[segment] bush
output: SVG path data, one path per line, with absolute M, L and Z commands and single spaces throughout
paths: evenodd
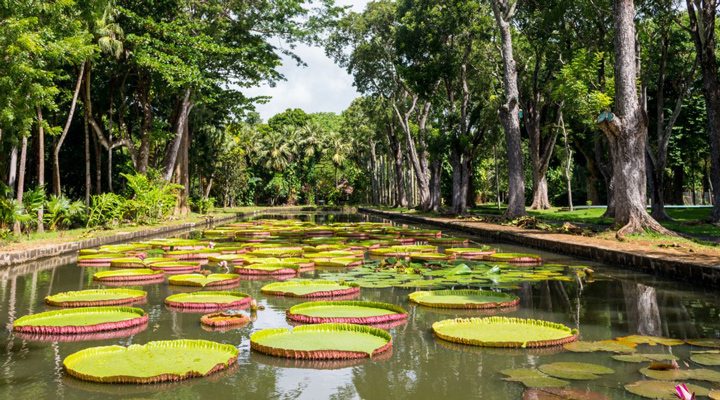
M 91 204 L 89 209 L 89 213 L 86 225 L 88 227 L 96 227 L 100 226 L 107 227 L 111 227 L 119 225 L 123 220 L 125 205 L 125 199 L 114 193 L 106 193 L 98 195 L 91 196 Z
M 85 214 L 85 205 L 80 201 L 73 202 L 63 195 L 56 196 L 52 194 L 46 204 L 46 210 L 44 216 L 44 223 L 48 225 L 48 230 L 55 231 L 58 227 L 66 229 L 76 225 L 82 224 Z
M 151 224 L 162 220 L 171 215 L 175 207 L 178 194 L 183 187 L 180 185 L 168 183 L 163 180 L 156 174 L 150 174 L 146 175 L 140 174 L 122 174 L 127 180 L 131 193 L 130 197 L 125 203 L 124 217 L 128 220 L 141 224 Z
M 214 206 L 215 202 L 215 198 L 207 198 L 209 199 L 201 198 L 196 199 L 190 199 L 190 206 L 192 211 L 202 214 L 207 214 Z

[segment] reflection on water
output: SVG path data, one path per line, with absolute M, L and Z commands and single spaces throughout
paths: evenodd
M 613 361 L 608 353 L 588 354 L 570 353 L 557 348 L 525 350 L 484 349 L 437 341 L 430 331 L 431 323 L 443 319 L 476 315 L 466 310 L 441 310 L 411 305 L 406 299 L 409 289 L 362 289 L 362 299 L 396 303 L 407 307 L 410 316 L 407 323 L 390 329 L 395 342 L 392 354 L 382 359 L 346 362 L 315 362 L 278 359 L 249 352 L 249 334 L 258 329 L 289 326 L 284 315 L 285 309 L 304 300 L 261 295 L 262 281 L 242 281 L 238 289 L 256 297 L 265 308 L 249 326 L 220 332 L 202 330 L 198 314 L 176 312 L 163 306 L 163 298 L 180 291 L 163 284 L 141 287 L 148 292 L 148 303 L 141 306 L 150 316 L 147 329 L 118 338 L 87 338 L 82 342 L 39 342 L 11 334 L 8 326 L 19 316 L 51 309 L 43 303 L 44 296 L 62 291 L 102 287 L 92 281 L 92 274 L 103 268 L 79 268 L 74 264 L 75 256 L 68 256 L 0 272 L 0 317 L 6 324 L 0 340 L 0 399 L 103 399 L 128 397 L 154 399 L 240 398 L 245 399 L 455 399 L 518 399 L 523 389 L 518 383 L 503 382 L 498 371 L 508 368 L 530 367 L 553 361 L 581 361 L 598 363 L 615 369 L 616 373 L 594 381 L 574 381 L 573 387 L 604 392 L 614 399 L 635 398 L 622 390 L 622 384 L 639 379 L 638 365 Z M 527 283 L 512 291 L 521 297 L 520 307 L 504 311 L 503 315 L 547 319 L 580 328 L 583 340 L 596 340 L 637 333 L 681 338 L 720 337 L 720 302 L 717 295 L 688 285 L 601 265 L 592 265 L 596 272 L 595 281 L 580 286 L 576 283 L 555 281 Z M 61 368 L 64 357 L 83 348 L 102 345 L 143 343 L 153 340 L 180 338 L 206 339 L 236 345 L 241 351 L 237 367 L 210 377 L 171 384 L 145 385 L 106 385 L 81 382 L 66 376 Z M 360 217 L 335 214 L 301 216 L 320 222 Z M 574 262 L 558 255 L 543 254 L 549 261 Z M 676 355 L 686 359 L 688 348 L 672 348 Z M 524 250 L 516 246 L 500 245 L 511 251 Z

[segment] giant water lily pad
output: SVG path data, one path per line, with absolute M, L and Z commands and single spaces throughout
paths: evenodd
M 720 365 L 720 351 L 698 351 L 696 352 L 692 352 L 690 359 L 692 361 L 702 365 L 709 366 L 716 366 Z
M 130 307 L 83 307 L 43 312 L 21 317 L 13 322 L 13 330 L 19 332 L 45 334 L 82 334 L 130 328 L 147 324 L 148 316 L 142 309 Z
M 703 347 L 716 348 L 720 348 L 720 339 L 704 338 L 702 339 L 689 339 L 685 340 L 686 343 L 691 345 L 694 346 Z
M 694 369 L 672 369 L 658 370 L 647 368 L 639 369 L 641 374 L 649 378 L 660 380 L 677 380 L 679 381 L 694 380 L 706 381 L 716 383 L 720 383 L 720 372 L 704 368 Z
M 196 286 L 200 287 L 211 286 L 226 286 L 239 283 L 241 277 L 237 274 L 211 274 L 207 275 L 199 274 L 182 274 L 178 275 L 175 275 L 168 278 L 168 283 L 172 285 L 187 286 Z
M 564 325 L 547 321 L 517 318 L 495 317 L 481 318 L 453 319 L 436 322 L 432 326 L 433 331 L 439 338 L 453 342 L 488 347 L 516 347 L 527 348 L 553 346 L 571 342 L 577 339 L 578 331 Z
M 647 344 L 653 346 L 657 345 L 672 346 L 680 345 L 684 344 L 684 340 L 669 338 L 652 336 L 638 335 L 629 335 L 631 336 L 619 337 L 615 340 L 622 342 L 627 342 L 637 344 Z
M 544 364 L 538 367 L 540 371 L 550 376 L 563 379 L 576 380 L 590 380 L 599 378 L 600 375 L 611 374 L 615 371 L 601 365 L 588 363 L 574 362 L 554 362 L 556 363 Z
M 299 264 L 280 262 L 271 262 L 269 263 L 258 263 L 249 265 L 235 266 L 235 272 L 242 275 L 290 275 L 297 274 L 300 269 Z
M 570 388 L 529 388 L 524 391 L 523 394 L 522 400 L 610 400 L 605 394 L 585 390 Z
M 156 283 L 160 281 L 164 281 L 164 273 L 161 271 L 157 271 L 150 269 L 122 269 L 118 270 L 102 271 L 93 275 L 94 280 L 105 283 L 107 282 L 126 283 Z
M 224 369 L 236 361 L 239 351 L 235 346 L 202 340 L 172 340 L 150 342 L 144 345 L 94 347 L 74 353 L 64 359 L 63 364 L 69 374 L 79 379 L 103 383 L 153 383 L 165 381 L 176 381 L 196 377 L 206 376 Z
M 123 305 L 141 302 L 145 301 L 147 297 L 147 292 L 141 290 L 125 289 L 91 289 L 87 290 L 62 292 L 45 298 L 45 302 L 50 305 L 62 307 L 77 307 L 100 306 Z
M 162 261 L 160 262 L 156 262 L 149 265 L 151 269 L 163 272 L 167 274 L 185 274 L 197 271 L 201 269 L 200 263 L 191 261 Z
M 207 310 L 233 308 L 243 307 L 248 305 L 252 299 L 248 294 L 236 291 L 200 291 L 202 292 L 182 293 L 176 294 L 169 296 L 165 299 L 165 304 L 172 307 L 186 309 Z
M 679 383 L 674 381 L 654 380 L 641 380 L 636 382 L 624 385 L 625 389 L 629 392 L 642 397 L 654 399 L 671 400 L 677 400 L 675 388 Z M 687 385 L 688 389 L 693 392 L 698 396 L 708 396 L 709 390 L 703 387 L 695 385 Z
M 634 363 L 641 363 L 657 361 L 674 361 L 679 359 L 678 357 L 671 354 L 651 353 L 635 353 L 633 354 L 623 354 L 613 355 L 612 358 L 619 361 Z
M 408 314 L 402 307 L 387 303 L 362 301 L 317 301 L 302 303 L 291 307 L 286 313 L 289 320 L 302 323 L 342 323 L 365 324 L 381 324 L 396 321 L 406 320 Z
M 579 341 L 563 345 L 565 349 L 573 352 L 602 352 L 625 353 L 632 353 L 636 351 L 635 349 L 636 345 L 634 343 L 624 342 L 620 342 L 612 340 L 605 340 L 601 341 Z
M 542 264 L 543 260 L 540 256 L 535 254 L 521 253 L 494 253 L 486 257 L 488 260 L 506 262 L 511 264 L 522 265 L 538 265 Z
M 528 368 L 521 368 L 517 369 L 508 369 L 500 371 L 503 374 L 507 376 L 504 380 L 507 381 L 522 383 L 524 386 L 532 388 L 539 388 L 554 387 L 554 388 L 567 386 L 570 382 L 560 379 L 554 378 L 543 373 L 536 369 Z
M 354 284 L 322 280 L 314 280 L 310 281 L 298 281 L 276 282 L 266 285 L 261 288 L 261 293 L 293 297 L 307 298 L 324 297 L 333 297 L 353 295 L 359 293 L 360 289 L 358 285 Z
M 361 325 L 347 324 L 319 324 L 300 326 L 290 330 L 284 328 L 272 329 L 266 329 L 253 333 L 250 338 L 251 342 L 251 348 L 262 353 L 281 357 L 307 359 L 348 359 L 372 357 L 390 349 L 392 345 L 392 339 L 389 333 L 384 330 Z
M 481 290 L 439 290 L 437 291 L 420 291 L 412 293 L 408 296 L 410 301 L 429 307 L 446 308 L 483 309 L 492 308 L 511 307 L 517 305 L 520 299 L 515 295 L 498 292 Z

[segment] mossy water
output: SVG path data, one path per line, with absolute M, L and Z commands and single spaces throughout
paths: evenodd
M 548 320 L 579 329 L 583 341 L 604 340 L 636 334 L 678 338 L 720 338 L 720 297 L 712 292 L 676 282 L 515 246 L 491 243 L 505 251 L 540 254 L 547 263 L 589 265 L 595 272 L 592 279 L 580 285 L 575 281 L 543 280 L 515 283 L 502 290 L 520 296 L 519 307 L 503 311 L 439 309 L 413 305 L 406 297 L 415 289 L 362 287 L 359 299 L 400 305 L 409 311 L 408 323 L 389 329 L 394 341 L 391 356 L 372 360 L 322 361 L 286 360 L 250 351 L 250 334 L 262 329 L 290 327 L 284 311 L 306 299 L 261 294 L 260 289 L 275 279 L 241 281 L 235 290 L 249 294 L 266 308 L 257 312 L 256 319 L 247 326 L 222 332 L 205 331 L 199 324 L 200 315 L 172 310 L 163 305 L 163 299 L 186 289 L 165 283 L 143 286 L 148 293 L 148 303 L 140 305 L 150 316 L 149 327 L 133 336 L 112 339 L 65 343 L 27 341 L 6 331 L 0 340 L 1 355 L 0 396 L 6 398 L 96 399 L 137 397 L 157 399 L 226 397 L 230 392 L 245 399 L 293 398 L 308 399 L 403 398 L 426 399 L 449 398 L 520 399 L 524 388 L 521 383 L 504 381 L 501 370 L 536 367 L 556 362 L 580 362 L 601 365 L 616 371 L 589 381 L 573 381 L 568 387 L 604 393 L 611 399 L 640 399 L 622 389 L 624 385 L 644 379 L 639 370 L 648 364 L 619 361 L 612 352 L 576 353 L 557 348 L 533 349 L 501 349 L 483 348 L 445 342 L 432 336 L 432 323 L 452 318 L 484 317 L 490 315 Z M 70 377 L 63 371 L 62 360 L 76 351 L 95 346 L 143 344 L 153 340 L 204 339 L 236 346 L 239 350 L 238 366 L 209 377 L 171 384 L 145 385 L 112 385 L 82 382 Z M 0 283 L 0 319 L 10 322 L 24 315 L 55 309 L 43 303 L 44 296 L 65 291 L 105 287 L 92 280 L 92 274 L 108 268 L 78 267 L 73 263 L 55 266 L 49 262 L 32 268 L 7 270 Z M 692 351 L 710 350 L 684 345 L 672 347 L 672 354 L 689 363 Z M 668 348 L 661 345 L 638 344 L 637 353 L 669 354 Z M 319 215 L 308 217 L 322 223 L 331 217 L 337 220 L 360 220 L 362 216 Z M 337 272 L 337 267 L 300 274 L 308 278 Z M 487 288 L 486 283 L 471 283 L 462 287 Z M 691 382 L 711 389 L 713 383 Z M 224 272 L 218 267 L 204 267 L 215 272 Z M 720 371 L 718 366 L 705 366 L 709 369 Z

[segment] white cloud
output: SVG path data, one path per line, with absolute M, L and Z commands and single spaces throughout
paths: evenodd
M 283 65 L 278 69 L 287 79 L 277 83 L 274 88 L 267 85 L 243 90 L 246 96 L 269 96 L 273 97 L 268 103 L 256 105 L 257 110 L 265 121 L 272 116 L 289 108 L 300 108 L 308 112 L 334 112 L 339 113 L 346 109 L 358 94 L 353 86 L 353 79 L 344 69 L 336 65 L 332 59 L 328 58 L 322 48 L 303 45 L 298 45 L 294 52 L 308 65 L 304 66 L 297 66 L 295 61 L 287 57 L 283 57 Z M 337 5 L 351 5 L 354 11 L 361 11 L 370 0 L 337 0 Z

